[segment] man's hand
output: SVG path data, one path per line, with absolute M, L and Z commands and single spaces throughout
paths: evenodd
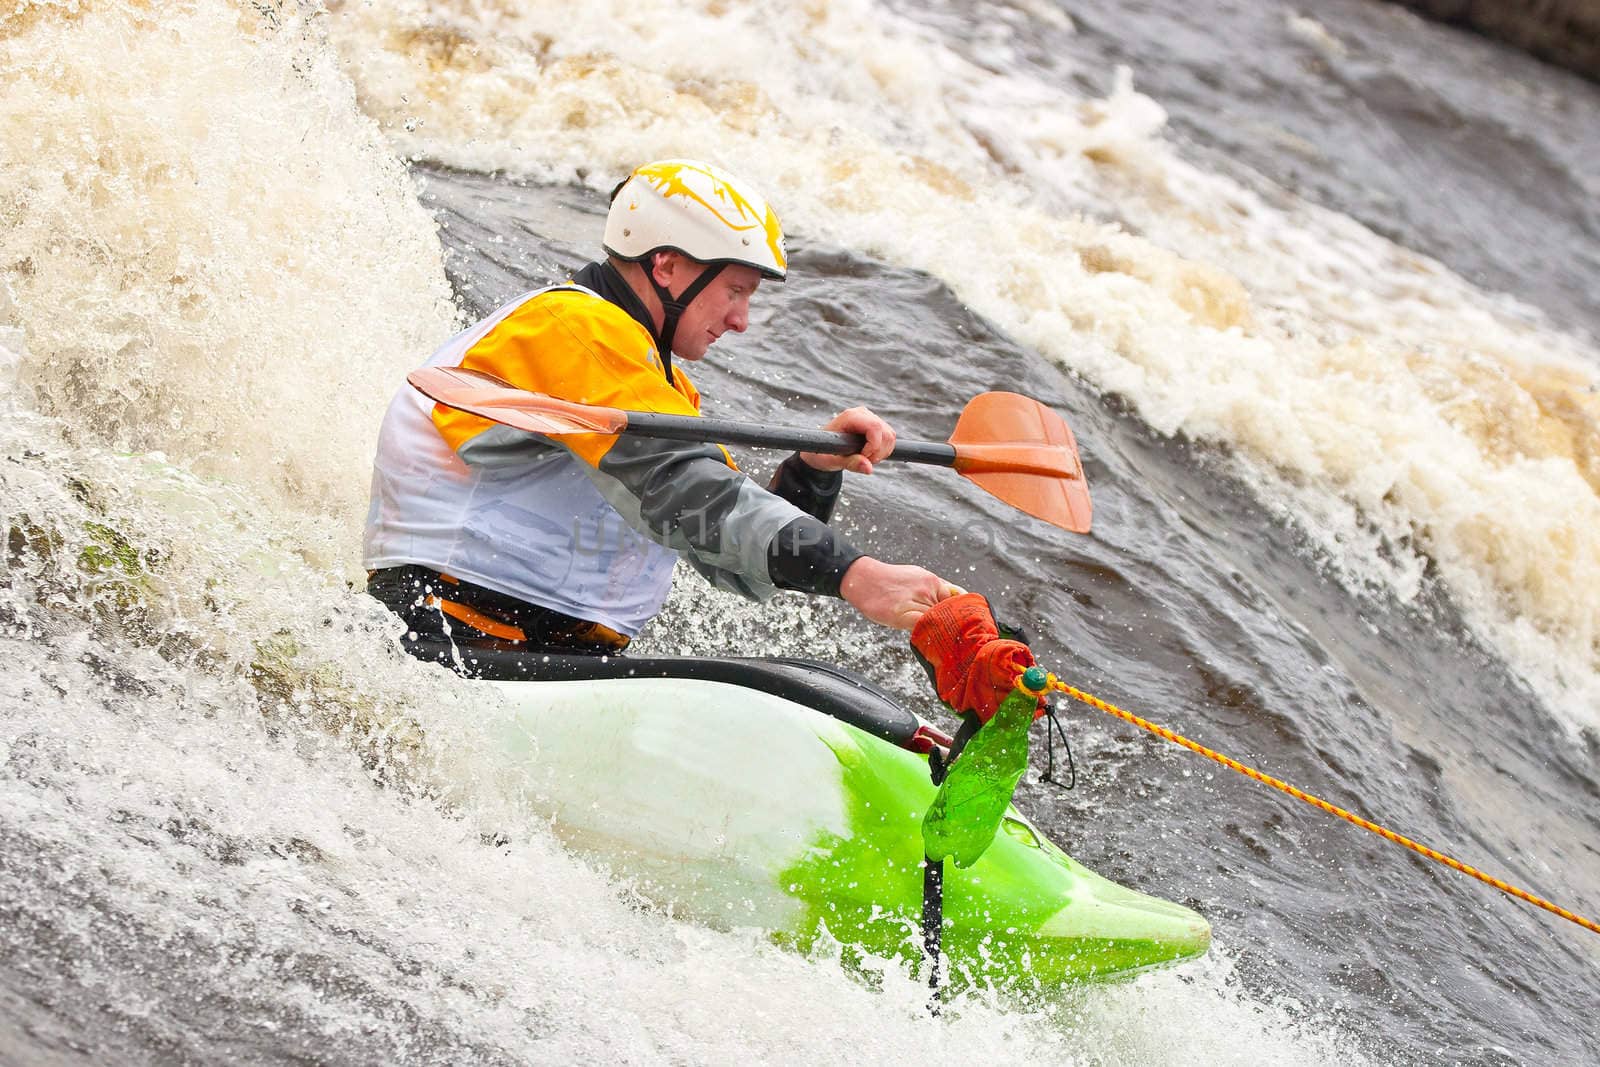
M 860 557 L 846 571 L 840 587 L 841 596 L 869 621 L 901 630 L 910 630 L 927 610 L 943 599 L 961 593 L 961 589 L 921 567 L 889 564 L 869 557 Z
M 865 407 L 855 407 L 840 413 L 824 426 L 824 430 L 865 435 L 866 441 L 861 452 L 850 456 L 840 456 L 817 453 L 801 453 L 801 459 L 812 468 L 823 471 L 849 470 L 861 474 L 872 474 L 874 464 L 887 456 L 893 450 L 896 434 L 885 421 Z
M 928 671 L 940 698 L 958 712 L 975 712 L 982 723 L 988 721 L 1015 686 L 1018 675 L 1036 662 L 1028 646 L 1018 641 L 1001 637 L 986 599 L 975 593 L 948 598 L 922 615 L 912 631 L 910 644 Z M 1045 701 L 1039 698 L 1035 718 L 1046 713 Z

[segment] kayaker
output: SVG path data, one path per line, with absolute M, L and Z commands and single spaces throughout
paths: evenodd
M 865 436 L 863 451 L 848 457 L 795 453 L 782 462 L 765 490 L 741 472 L 722 446 L 600 434 L 531 435 L 440 405 L 404 385 L 390 403 L 380 431 L 364 545 L 369 590 L 407 623 L 406 647 L 414 654 L 471 670 L 471 647 L 600 654 L 619 653 L 664 603 L 680 555 L 715 586 L 762 602 L 780 589 L 842 598 L 873 623 L 909 630 L 927 609 L 957 590 L 922 567 L 889 563 L 864 554 L 828 526 L 846 469 L 866 474 L 894 448 L 894 429 L 863 406 L 841 412 L 824 427 Z M 725 332 L 746 330 L 750 302 L 763 280 L 782 281 L 788 271 L 783 231 L 769 204 L 746 183 L 704 162 L 668 160 L 642 165 L 615 189 L 604 229 L 604 259 L 584 266 L 568 283 L 522 295 L 444 343 L 427 363 L 488 371 L 518 387 L 584 403 L 687 415 L 699 414 L 700 395 L 673 358 L 696 363 Z

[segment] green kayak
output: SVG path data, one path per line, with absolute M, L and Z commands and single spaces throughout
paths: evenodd
M 601 862 L 646 898 L 682 917 L 720 928 L 754 927 L 803 950 L 825 937 L 876 955 L 916 960 L 921 952 L 925 815 L 935 796 L 926 753 L 947 739 L 866 681 L 825 665 L 799 660 L 545 657 L 539 660 L 489 654 L 473 664 L 513 707 L 498 744 L 528 800 L 572 850 Z M 1117 885 L 1075 862 L 1013 807 L 1005 811 L 992 845 L 968 868 L 949 863 L 944 880 L 942 941 L 952 982 L 1038 991 L 1202 955 L 1210 943 L 1207 920 L 1187 908 Z

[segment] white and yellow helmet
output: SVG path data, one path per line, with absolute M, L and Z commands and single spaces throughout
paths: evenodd
M 657 251 L 671 250 L 707 264 L 739 263 L 756 269 L 767 277 L 782 281 L 787 272 L 787 257 L 783 231 L 775 213 L 763 198 L 745 182 L 707 163 L 674 158 L 638 166 L 614 191 L 604 233 L 604 249 L 621 260 L 640 261 Z

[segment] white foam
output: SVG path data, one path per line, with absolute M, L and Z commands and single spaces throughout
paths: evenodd
M 373 438 L 388 393 L 453 322 L 434 224 L 417 202 L 408 179 L 314 31 L 289 10 L 267 21 L 222 6 L 177 4 L 156 21 L 134 4 L 20 14 L 0 39 L 0 77 L 5 85 L 0 253 L 16 305 L 4 318 L 25 329 L 29 355 L 20 368 L 43 408 L 100 442 L 141 451 L 158 450 L 301 507 L 307 521 L 326 522 L 324 559 L 346 555 L 346 545 L 331 543 L 359 521 Z

